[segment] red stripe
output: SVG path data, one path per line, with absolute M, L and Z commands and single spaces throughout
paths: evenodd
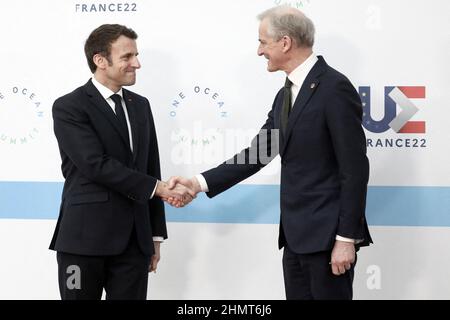
M 399 133 L 425 133 L 425 122 L 423 121 L 409 121 L 400 129 Z
M 408 98 L 425 98 L 425 86 L 398 86 L 399 90 L 405 94 Z

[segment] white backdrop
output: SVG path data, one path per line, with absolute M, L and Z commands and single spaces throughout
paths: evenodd
M 17 0 L 0 4 L 1 47 L 0 106 L 0 274 L 0 299 L 59 299 L 55 253 L 47 249 L 56 221 L 62 182 L 59 153 L 52 129 L 51 106 L 56 98 L 85 83 L 91 77 L 83 53 L 84 41 L 90 32 L 102 23 L 122 23 L 137 31 L 141 65 L 136 86 L 129 88 L 149 98 L 157 127 L 163 178 L 173 175 L 192 175 L 209 168 L 245 146 L 249 138 L 263 123 L 284 77 L 282 73 L 271 74 L 266 71 L 266 60 L 256 55 L 258 32 L 257 13 L 285 2 L 280 0 L 96 1 Z M 446 125 L 450 116 L 449 102 L 450 4 L 447 0 L 420 1 L 416 0 L 305 0 L 286 2 L 306 12 L 317 25 L 315 53 L 325 56 L 328 63 L 348 76 L 359 91 L 365 104 L 365 121 L 378 122 L 387 128 L 379 133 L 366 123 L 368 154 L 371 167 L 367 215 L 375 244 L 359 252 L 355 283 L 355 299 L 450 299 L 450 208 L 449 131 Z M 264 170 L 213 200 L 201 196 L 192 206 L 179 210 L 167 208 L 169 239 L 162 245 L 162 258 L 157 272 L 149 277 L 149 299 L 284 299 L 281 252 L 277 250 L 279 158 Z M 392 110 L 398 117 L 410 102 L 418 109 L 407 124 L 410 133 L 397 132 L 388 126 L 393 117 L 384 117 Z M 388 97 L 397 87 L 405 94 L 402 101 Z

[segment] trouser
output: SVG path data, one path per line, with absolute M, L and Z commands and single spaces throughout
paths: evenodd
M 326 300 L 330 299 L 337 300 L 351 300 L 353 292 L 352 286 L 354 275 L 354 268 L 357 261 L 355 256 L 355 263 L 342 275 L 333 275 L 330 263 L 331 259 L 331 251 L 326 251 L 308 254 L 296 254 L 286 245 L 284 249 L 283 258 L 283 267 L 286 297 L 289 300 Z
M 145 300 L 147 295 L 148 275 L 148 270 L 150 261 L 150 257 L 143 254 L 139 247 L 135 231 L 133 230 L 130 240 L 125 250 L 121 254 L 112 256 L 88 256 L 57 252 L 58 272 L 58 276 L 60 293 L 62 300 L 101 300 L 103 289 L 105 289 L 107 300 Z

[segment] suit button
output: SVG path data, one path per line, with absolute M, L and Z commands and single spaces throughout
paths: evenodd
M 361 223 L 364 223 L 365 222 L 365 218 L 363 216 L 361 219 Z

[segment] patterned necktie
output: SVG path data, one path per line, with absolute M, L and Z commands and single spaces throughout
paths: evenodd
M 122 128 L 124 133 L 126 133 L 126 137 L 128 142 L 129 140 L 128 127 L 124 111 L 122 104 L 120 95 L 116 94 L 113 94 L 110 98 L 114 101 L 115 107 L 115 111 L 117 119 L 120 124 Z
M 284 88 L 284 95 L 282 108 L 281 113 L 281 127 L 283 135 L 285 134 L 287 126 L 289 114 L 291 110 L 291 91 L 292 83 L 287 77 L 286 80 Z

